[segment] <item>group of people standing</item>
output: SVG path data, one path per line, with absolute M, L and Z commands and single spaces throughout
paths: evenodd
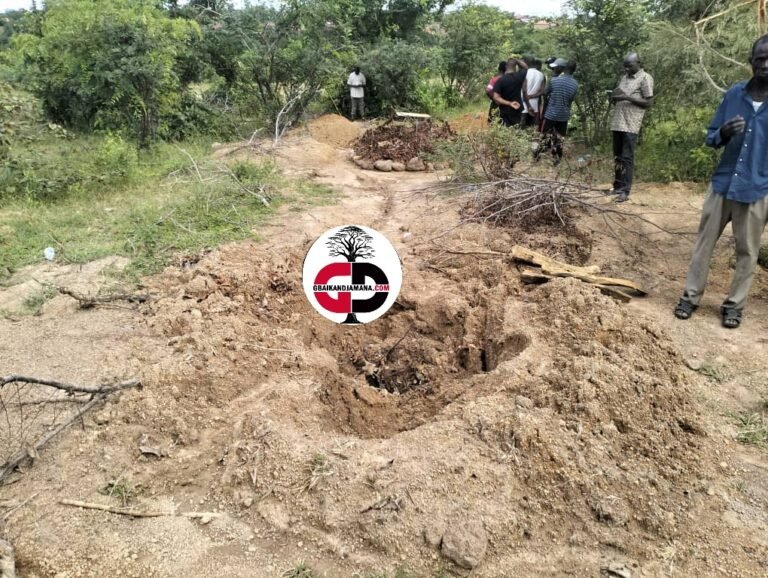
M 496 119 L 505 126 L 525 128 L 532 126 L 543 135 L 543 142 L 534 152 L 534 160 L 538 160 L 544 150 L 551 150 L 555 165 L 559 164 L 563 156 L 563 140 L 567 134 L 572 106 L 578 91 L 578 83 L 574 77 L 577 63 L 560 58 L 551 58 L 545 61 L 553 76 L 548 82 L 542 70 L 542 61 L 535 58 L 512 58 L 499 64 L 499 73 L 491 78 L 485 92 L 492 101 L 489 111 L 489 123 Z M 613 133 L 615 168 L 614 186 L 609 193 L 616 194 L 616 202 L 625 202 L 629 198 L 633 180 L 635 147 L 645 111 L 653 103 L 653 77 L 642 69 L 641 61 L 637 54 L 633 53 L 626 56 L 623 64 L 625 73 L 614 90 L 610 91 L 610 97 L 615 106 L 611 128 Z

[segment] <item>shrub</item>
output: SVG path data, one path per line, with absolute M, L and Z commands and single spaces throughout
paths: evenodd
M 712 110 L 708 108 L 688 108 L 676 111 L 672 117 L 656 121 L 644 130 L 638 151 L 637 166 L 638 175 L 644 179 L 663 182 L 674 181 L 703 181 L 710 177 L 718 157 L 719 152 L 704 145 L 708 123 L 712 115 Z

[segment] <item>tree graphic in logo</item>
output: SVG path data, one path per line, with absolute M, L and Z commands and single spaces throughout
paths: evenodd
M 329 253 L 331 257 L 342 257 L 351 263 L 356 262 L 357 259 L 370 259 L 374 256 L 375 252 L 371 244 L 375 239 L 358 226 L 351 225 L 342 228 L 337 233 L 330 237 L 326 244 L 329 248 Z M 350 311 L 343 323 L 348 324 L 356 324 L 360 323 L 355 313 Z
M 373 241 L 373 237 L 360 228 L 352 225 L 344 227 L 334 235 L 330 237 L 326 244 L 330 249 L 329 253 L 333 257 L 342 256 L 349 262 L 355 262 L 358 258 L 365 259 L 369 259 L 373 257 L 375 253 L 371 245 Z

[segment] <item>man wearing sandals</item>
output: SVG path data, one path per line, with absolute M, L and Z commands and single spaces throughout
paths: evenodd
M 675 310 L 675 315 L 680 319 L 688 319 L 698 307 L 704 292 L 712 254 L 716 243 L 726 226 L 730 221 L 736 243 L 736 266 L 729 294 L 721 308 L 723 327 L 736 328 L 741 324 L 742 313 L 752 281 L 760 247 L 761 238 L 768 216 L 768 107 L 765 103 L 768 99 L 768 34 L 755 41 L 750 59 L 753 75 L 751 80 L 741 82 L 731 87 L 725 95 L 709 127 L 706 139 L 707 146 L 724 147 L 722 158 L 712 177 L 711 190 L 704 204 L 697 240 L 694 247 L 684 293 Z

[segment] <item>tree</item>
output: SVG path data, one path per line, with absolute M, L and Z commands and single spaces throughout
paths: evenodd
M 605 134 L 610 108 L 605 90 L 614 88 L 622 70 L 622 60 L 627 53 L 638 50 L 647 36 L 645 24 L 647 15 L 642 3 L 626 0 L 569 0 L 567 6 L 573 17 L 559 28 L 557 33 L 567 59 L 575 61 L 577 65 L 576 77 L 580 85 L 576 103 L 584 134 L 588 144 L 594 144 Z
M 155 135 L 162 116 L 179 104 L 182 90 L 176 68 L 177 60 L 190 40 L 199 39 L 200 30 L 197 24 L 183 19 L 173 19 L 157 7 L 155 0 L 50 0 L 43 15 L 41 36 L 21 35 L 15 39 L 15 47 L 23 52 L 28 64 L 26 78 L 32 90 L 40 96 L 47 114 L 53 119 L 65 125 L 82 129 L 131 127 L 135 132 L 139 146 L 146 146 Z
M 460 10 L 445 15 L 442 20 L 444 31 L 441 74 L 444 83 L 449 93 L 463 97 L 476 98 L 487 81 L 489 72 L 493 72 L 498 61 L 506 58 L 514 49 L 517 29 L 516 22 L 512 16 L 492 7 L 481 5 L 469 5 Z
M 329 248 L 329 254 L 333 257 L 342 256 L 349 262 L 354 262 L 358 259 L 369 259 L 373 257 L 375 253 L 371 245 L 373 237 L 357 226 L 346 226 L 334 235 L 330 237 L 326 244 Z

